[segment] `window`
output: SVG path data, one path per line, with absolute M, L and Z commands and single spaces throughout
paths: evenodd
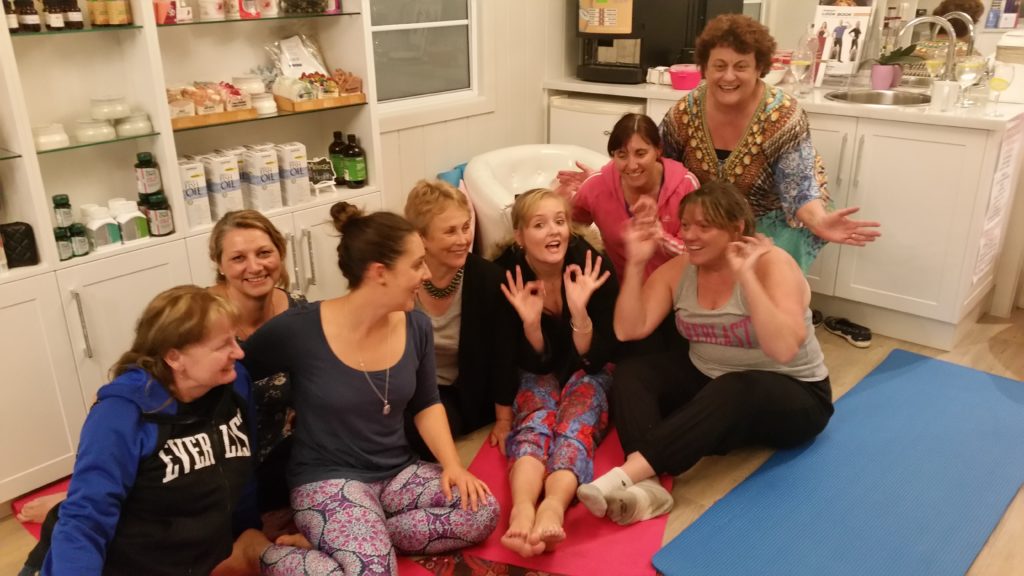
M 474 70 L 476 58 L 475 31 L 473 24 L 473 0 L 374 0 L 370 4 L 378 102 L 393 102 L 476 90 L 477 77 Z

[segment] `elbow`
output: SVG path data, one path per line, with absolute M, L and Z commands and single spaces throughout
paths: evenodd
M 777 362 L 783 365 L 788 365 L 795 359 L 799 351 L 799 346 L 793 346 L 787 345 L 777 347 L 777 349 L 771 351 L 767 350 L 765 351 L 768 356 Z
M 626 342 L 635 340 L 639 338 L 636 333 L 636 331 L 631 329 L 631 327 L 623 325 L 623 323 L 617 321 L 613 323 L 613 329 L 616 339 L 621 342 Z

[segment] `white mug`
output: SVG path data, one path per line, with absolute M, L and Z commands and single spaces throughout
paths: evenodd
M 931 95 L 931 109 L 934 111 L 941 111 L 943 112 L 951 110 L 954 106 L 959 95 L 960 85 L 954 81 L 946 81 L 936 80 L 932 82 Z

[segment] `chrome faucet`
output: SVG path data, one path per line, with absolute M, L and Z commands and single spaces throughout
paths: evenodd
M 967 13 L 960 11 L 953 11 L 941 16 L 947 20 L 954 19 L 962 21 L 966 26 L 968 33 L 968 45 L 967 54 L 969 55 L 973 54 L 975 41 L 975 29 L 973 20 Z
M 935 24 L 941 27 L 947 33 L 949 46 L 948 44 L 945 69 L 943 79 L 956 81 L 955 69 L 956 35 L 950 22 L 945 18 L 932 15 L 914 18 L 902 25 L 897 34 L 896 40 L 896 44 L 899 45 L 899 41 L 906 32 L 923 23 Z

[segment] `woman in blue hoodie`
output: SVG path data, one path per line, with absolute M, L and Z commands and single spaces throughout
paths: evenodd
M 178 286 L 156 296 L 142 314 L 132 346 L 111 369 L 114 380 L 100 389 L 84 425 L 67 500 L 62 504 L 43 574 L 167 575 L 207 574 L 232 552 L 232 516 L 251 475 L 249 377 L 237 362 L 244 356 L 235 338 L 236 313 L 230 303 L 196 286 Z

